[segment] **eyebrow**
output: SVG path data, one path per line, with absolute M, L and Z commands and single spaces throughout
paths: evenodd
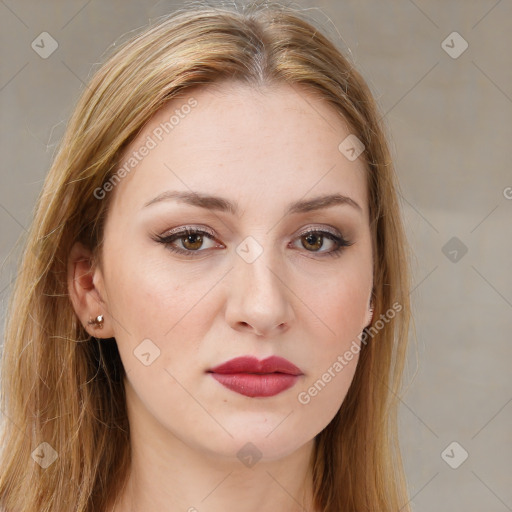
M 171 191 L 166 191 L 144 204 L 144 208 L 160 202 L 173 200 L 194 206 L 216 211 L 227 212 L 240 217 L 240 210 L 237 203 L 221 197 L 204 194 L 197 192 Z M 350 205 L 361 213 L 363 212 L 362 208 L 356 201 L 349 197 L 341 194 L 331 194 L 320 196 L 306 200 L 300 200 L 290 203 L 285 211 L 285 215 L 304 213 L 328 208 L 339 205 Z

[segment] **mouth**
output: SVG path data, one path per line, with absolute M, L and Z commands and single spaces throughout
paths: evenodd
M 248 397 L 267 397 L 274 396 L 292 387 L 303 374 L 300 369 L 284 358 L 273 356 L 261 361 L 251 356 L 234 358 L 207 371 L 212 377 L 228 389 Z

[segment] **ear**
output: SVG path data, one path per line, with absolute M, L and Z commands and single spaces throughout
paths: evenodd
M 371 324 L 373 316 L 374 308 L 373 309 L 373 304 L 370 304 L 368 307 L 365 318 L 365 327 L 367 327 Z
M 103 289 L 103 276 L 100 268 L 96 266 L 94 260 L 92 252 L 82 244 L 77 241 L 73 246 L 68 257 L 67 276 L 68 290 L 72 304 L 77 316 L 88 333 L 97 338 L 109 338 L 114 337 L 110 315 L 108 313 L 108 304 L 102 299 Z M 101 327 L 93 324 L 90 326 L 89 321 L 96 318 L 99 315 L 103 315 L 104 321 Z
M 369 296 L 368 301 L 368 305 L 367 310 L 365 316 L 365 328 L 369 326 L 371 323 L 373 318 L 374 308 L 374 304 L 372 294 L 373 296 L 373 291 L 372 291 Z

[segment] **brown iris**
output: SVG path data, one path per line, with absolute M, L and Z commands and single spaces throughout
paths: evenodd
M 192 250 L 199 249 L 201 246 L 203 242 L 203 237 L 199 234 L 195 233 L 193 234 L 189 234 L 182 237 L 183 242 L 183 246 L 187 249 Z
M 311 233 L 300 237 L 303 239 L 301 240 L 306 240 L 306 244 L 313 248 L 314 249 L 320 249 L 322 246 L 323 240 L 323 236 L 319 234 Z

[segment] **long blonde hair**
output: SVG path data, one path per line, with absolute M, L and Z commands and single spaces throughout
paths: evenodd
M 121 153 L 146 123 L 166 102 L 196 88 L 227 79 L 254 85 L 285 83 L 315 92 L 337 111 L 364 145 L 374 257 L 374 313 L 369 342 L 363 344 L 354 379 L 342 406 L 330 424 L 316 436 L 312 465 L 315 504 L 322 512 L 408 512 L 406 487 L 397 439 L 397 409 L 410 320 L 408 250 L 398 202 L 398 185 L 377 106 L 365 81 L 343 54 L 300 9 L 265 0 L 236 8 L 196 2 L 176 11 L 123 44 L 96 73 L 80 97 L 39 196 L 10 301 L 5 330 L 2 366 L 3 437 L 0 464 L 0 507 L 9 512 L 104 511 L 125 483 L 130 460 L 130 435 L 125 406 L 123 369 L 114 339 L 100 341 L 88 335 L 74 312 L 67 290 L 67 259 L 74 241 L 82 241 L 99 259 L 109 195 L 99 202 L 93 193 L 114 175 Z M 36 462 L 37 450 L 55 450 L 58 460 L 44 469 Z M 398 303 L 400 312 L 378 330 L 374 324 Z

